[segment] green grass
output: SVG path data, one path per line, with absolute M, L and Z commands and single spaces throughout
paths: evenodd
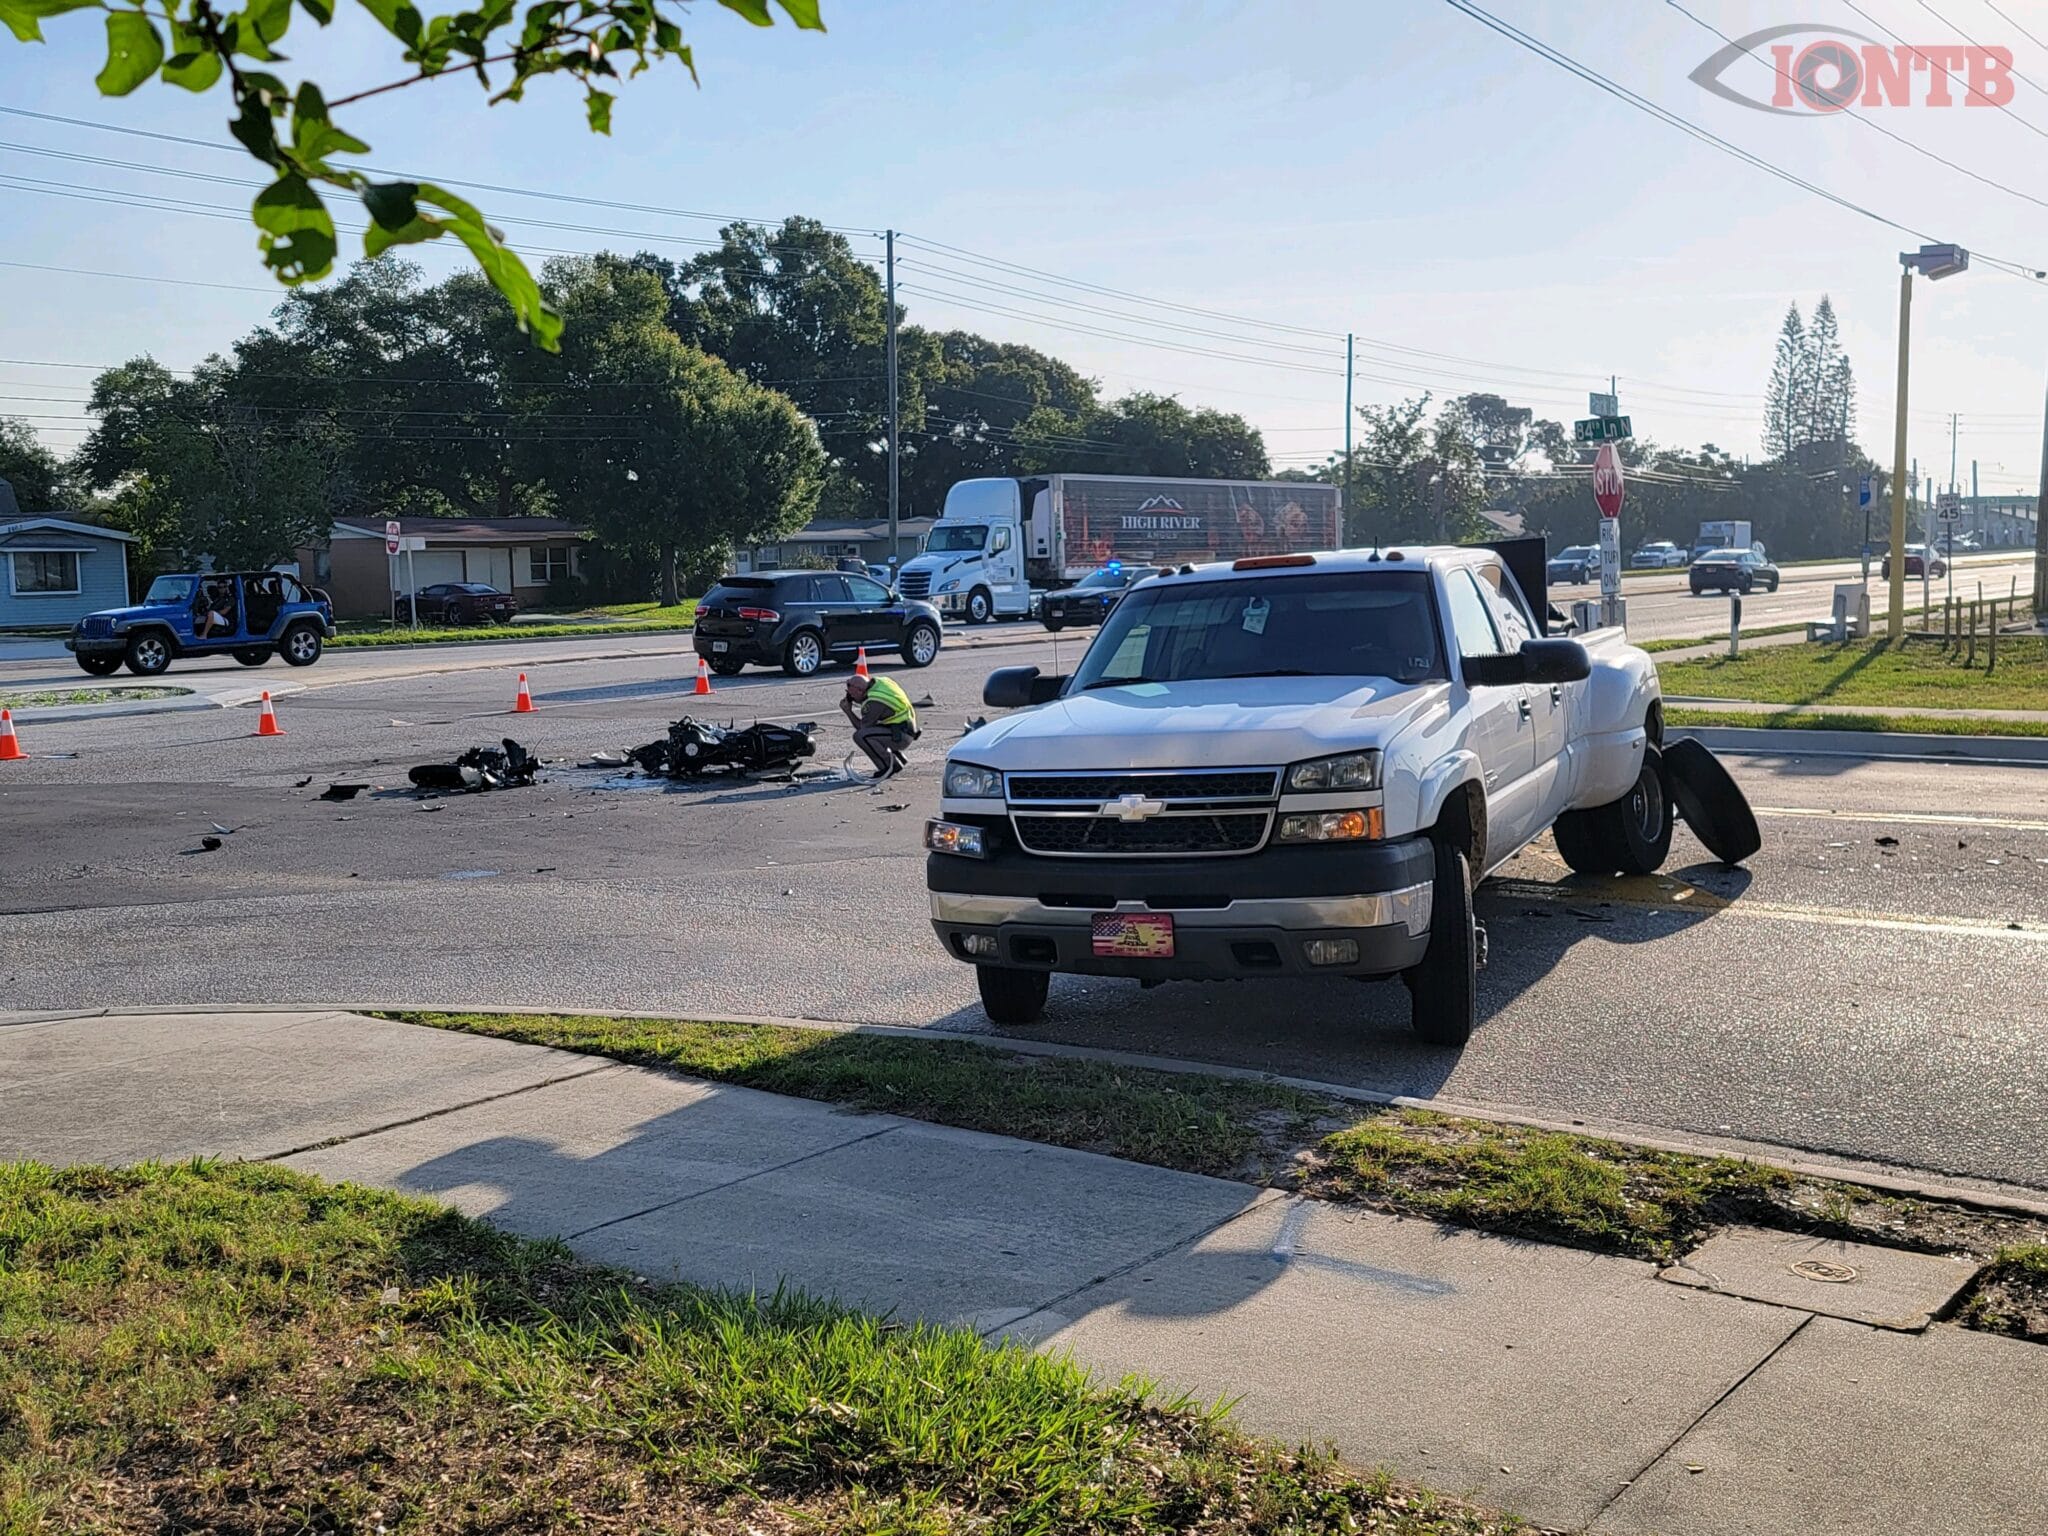
M 2022 1243 L 2004 1247 L 1980 1275 L 1959 1313 L 1964 1324 L 1986 1331 L 2048 1343 L 2048 1243 Z
M 1302 1190 L 1328 1198 L 1362 1200 L 1459 1224 L 1666 1261 L 1691 1246 L 1708 1227 L 1736 1216 L 1749 1219 L 1777 1208 L 1765 1197 L 1794 1185 L 1792 1174 L 1743 1161 L 1672 1154 L 1512 1125 L 1457 1119 L 1416 1109 L 1384 1113 L 1321 1140 L 1303 1173 Z
M 346 620 L 337 625 L 338 635 L 327 642 L 329 648 L 476 643 L 496 641 L 653 634 L 686 631 L 693 627 L 696 603 L 692 599 L 672 609 L 663 609 L 654 604 L 617 605 L 623 608 L 650 610 L 646 617 L 550 622 L 412 628 L 391 626 L 386 620 Z
M 694 615 L 697 599 L 687 598 L 674 607 L 666 606 L 657 601 L 639 601 L 534 610 L 571 618 L 626 620 L 669 621 L 680 615 L 686 617 Z
M 198 1531 L 369 1533 L 868 1533 L 1118 1534 L 1384 1531 L 1392 1536 L 1470 1536 L 1514 1528 L 1378 1477 L 1356 1478 L 1320 1455 L 1269 1448 L 1236 1434 L 1219 1414 L 1159 1398 L 1137 1382 L 1098 1390 L 1075 1363 L 953 1330 L 889 1322 L 788 1294 L 762 1299 L 659 1286 L 575 1262 L 560 1245 L 525 1241 L 431 1204 L 253 1164 L 192 1164 L 121 1169 L 0 1164 L 0 1529 L 7 1536 Z
M 2048 736 L 2048 721 L 2007 720 L 1952 716 L 1876 715 L 1827 710 L 1785 711 L 1708 710 L 1667 704 L 1664 722 L 1672 728 L 1720 727 L 1795 731 L 1855 731 L 1976 737 L 2036 738 Z
M 183 687 L 131 686 L 87 687 L 28 690 L 0 690 L 0 705 L 12 709 L 46 708 L 106 704 L 187 695 L 192 691 Z
M 1723 656 L 1676 662 L 1659 668 L 1666 697 L 1684 696 L 1720 698 L 1764 704 L 1912 707 L 1950 709 L 2048 710 L 2048 642 L 2033 636 L 2001 636 L 1996 672 L 1988 672 L 1988 643 L 1980 635 L 1974 666 L 1965 666 L 1962 656 L 1936 642 L 1916 641 L 1894 647 L 1887 639 L 1762 647 L 1731 660 Z
M 1071 1058 L 1029 1056 L 968 1043 L 748 1024 L 655 1019 L 480 1013 L 399 1013 L 407 1021 L 598 1055 L 782 1094 L 1094 1151 L 1137 1161 L 1215 1175 L 1255 1175 L 1271 1135 L 1298 1138 L 1327 1106 L 1325 1100 L 1277 1085 L 1123 1068 Z
M 1694 647 L 1726 641 L 1727 631 L 1690 638 L 1665 638 L 1636 642 L 1643 651 L 1654 653 Z M 1793 622 L 1756 628 L 1745 628 L 1742 633 L 1745 640 L 1789 633 L 1804 632 L 1805 622 Z
M 1263 1183 L 1313 1196 L 1595 1250 L 1664 1260 L 1682 1251 L 1711 1224 L 1732 1220 L 1932 1251 L 1989 1253 L 2016 1239 L 2048 1238 L 2048 1230 L 1988 1222 L 1977 1213 L 1933 1202 L 1906 1202 L 1844 1182 L 1809 1179 L 1741 1160 L 1662 1153 L 1595 1138 L 1410 1110 L 1362 1110 L 1358 1103 L 1278 1084 L 1027 1054 L 974 1042 L 731 1022 L 483 1013 L 397 1012 L 387 1017 L 612 1058 L 823 1102 L 1094 1151 L 1160 1166 Z

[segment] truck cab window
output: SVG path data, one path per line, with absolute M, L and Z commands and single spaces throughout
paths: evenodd
M 1469 570 L 1455 570 L 1446 575 L 1446 585 L 1451 632 L 1461 655 L 1494 655 L 1503 653 L 1503 645 L 1477 581 Z
M 1501 567 L 1489 565 L 1481 568 L 1479 575 L 1492 600 L 1493 612 L 1508 651 L 1518 650 L 1525 641 L 1536 637 L 1539 631 L 1527 608 L 1526 601 L 1511 574 Z
M 1011 545 L 1011 531 L 1006 525 L 995 530 L 990 546 L 990 553 L 1001 553 L 1009 549 Z

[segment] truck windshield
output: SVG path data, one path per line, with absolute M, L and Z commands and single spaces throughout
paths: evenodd
M 1447 677 L 1426 572 L 1413 571 L 1298 575 L 1262 579 L 1168 584 L 1137 589 L 1115 608 L 1075 674 L 1074 690 L 1207 679 L 1271 676 L 1385 677 L 1408 685 Z
M 144 598 L 146 604 L 162 604 L 181 603 L 192 599 L 194 578 L 187 576 L 159 576 L 153 581 Z
M 932 528 L 925 547 L 927 552 L 938 553 L 980 551 L 983 547 L 987 532 L 985 525 L 956 525 L 948 527 L 943 525 Z

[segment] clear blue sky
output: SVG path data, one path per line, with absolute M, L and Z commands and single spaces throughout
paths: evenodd
M 1307 335 L 1157 309 L 906 250 L 901 280 L 913 319 L 1030 343 L 1069 358 L 1113 393 L 1145 387 L 1244 412 L 1267 432 L 1278 463 L 1310 462 L 1341 441 L 1343 331 L 1359 333 L 1359 400 L 1486 387 L 1568 421 L 1612 371 L 1640 435 L 1755 454 L 1771 346 L 1786 305 L 1832 294 L 1860 382 L 1859 439 L 1889 460 L 1898 251 L 1918 241 L 1748 169 L 1557 70 L 1439 0 L 1158 0 L 1118 7 L 1078 0 L 963 5 L 911 0 L 825 0 L 828 35 L 753 30 L 708 2 L 690 12 L 703 86 L 672 69 L 627 86 L 609 140 L 590 137 L 571 89 L 542 84 L 523 105 L 486 109 L 473 81 L 451 78 L 349 109 L 376 166 L 756 219 L 800 212 L 867 231 L 886 227 L 1130 293 L 1327 334 Z M 67 270 L 0 266 L 0 357 L 0 397 L 0 412 L 33 416 L 56 445 L 76 443 L 87 369 L 146 352 L 180 368 L 228 344 L 271 309 L 240 187 L 164 174 L 256 175 L 246 156 L 1 115 L 0 260 Z M 1910 107 L 1866 114 L 1892 132 L 2036 199 L 2034 204 L 1933 163 L 1849 118 L 1772 117 L 1708 96 L 1687 75 L 1721 42 L 1670 5 L 1475 0 L 1587 65 L 1800 175 L 1937 238 L 2048 266 L 2047 52 L 1976 0 L 1857 0 L 1870 15 L 1919 45 L 1973 37 L 2013 47 L 2021 76 L 2010 111 Z M 1960 412 L 1962 479 L 1976 457 L 1988 490 L 2035 487 L 2048 368 L 2048 286 L 1979 269 L 1916 293 L 1912 447 L 1924 466 L 1948 461 L 1947 413 Z M 98 98 L 99 24 L 85 12 L 48 21 L 42 48 L 0 39 L 0 105 L 224 141 L 224 100 L 151 86 L 120 102 Z M 687 256 L 717 223 L 482 193 L 478 198 L 527 251 L 649 247 Z M 393 46 L 352 15 L 324 34 L 297 17 L 285 74 L 311 73 L 337 95 L 399 74 Z M 1842 0 L 1686 0 L 1694 13 L 1730 34 L 1797 21 L 1874 33 Z M 2002 0 L 2003 9 L 2048 40 L 2048 4 Z M 83 273 L 154 273 L 228 288 L 158 286 Z M 1768 95 L 1769 71 L 1742 60 L 1728 83 Z M 132 204 L 137 196 L 232 212 L 219 218 Z M 22 179 L 65 184 L 99 202 L 28 189 Z M 1061 325 L 1129 332 L 1169 346 L 1083 334 Z M 522 219 L 603 227 L 616 235 L 538 228 Z M 968 285 L 967 276 L 1035 290 L 1031 297 Z M 22 146 L 114 161 L 99 165 L 23 152 Z M 453 249 L 424 258 L 434 273 L 460 264 Z

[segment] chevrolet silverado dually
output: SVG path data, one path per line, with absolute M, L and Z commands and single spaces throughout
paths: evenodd
M 1665 744 L 1655 663 L 1617 628 L 1551 639 L 1502 558 L 1487 549 L 1455 547 L 1282 555 L 1171 569 L 1136 586 L 1118 603 L 1071 677 L 1007 667 L 988 678 L 985 702 L 1014 712 L 972 730 L 953 747 L 944 769 L 940 815 L 926 829 L 933 929 L 950 955 L 975 967 L 984 1008 L 997 1025 L 1029 1024 L 1042 1013 L 1052 973 L 1131 977 L 1143 982 L 1325 976 L 1404 978 L 1417 1034 L 1432 1044 L 1460 1046 L 1472 1031 L 1487 936 L 1474 911 L 1475 885 L 1547 830 L 1574 871 L 1599 875 L 1650 873 L 1666 859 L 1675 805 L 1717 854 L 1732 863 L 1755 851 L 1755 825 L 1732 782 L 1698 743 Z

